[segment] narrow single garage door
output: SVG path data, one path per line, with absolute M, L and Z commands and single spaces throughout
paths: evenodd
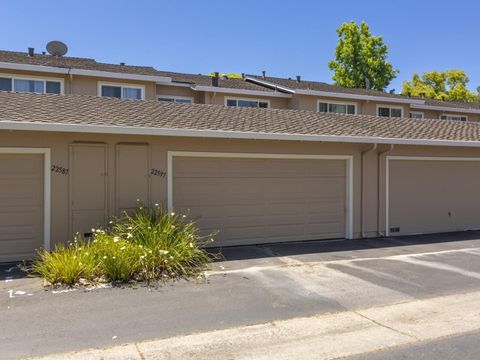
M 480 228 L 480 161 L 408 160 L 391 160 L 389 162 L 389 219 L 390 235 L 396 235 L 459 231 Z
M 191 218 L 195 219 L 199 227 L 206 232 L 219 230 L 214 246 L 219 246 L 286 241 L 296 241 L 345 237 L 346 179 L 346 160 L 274 159 L 241 158 L 188 157 L 173 157 L 173 208 L 181 212 L 189 212 Z
M 43 207 L 44 203 L 43 186 L 44 179 L 43 155 L 0 154 L 0 262 L 12 261 L 30 258 L 35 254 L 35 250 L 43 245 Z

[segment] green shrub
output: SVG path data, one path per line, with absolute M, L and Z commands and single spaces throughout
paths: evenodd
M 94 281 L 98 268 L 97 264 L 93 260 L 91 249 L 91 244 L 77 239 L 67 245 L 58 244 L 52 252 L 44 250 L 40 250 L 37 257 L 34 261 L 30 270 L 31 274 L 38 275 L 42 277 L 52 285 L 58 284 L 73 285 L 77 283 L 82 279 L 89 283 Z
M 206 269 L 213 257 L 202 249 L 207 243 L 212 241 L 213 234 L 207 237 L 200 236 L 198 228 L 183 215 L 165 211 L 157 205 L 153 210 L 140 206 L 130 215 L 125 212 L 121 217 L 112 219 L 109 229 L 93 229 L 93 238 L 89 241 L 77 239 L 68 245 L 58 244 L 52 252 L 41 250 L 34 261 L 30 270 L 31 274 L 42 276 L 51 284 L 75 285 L 81 281 L 85 283 L 112 282 L 128 282 L 134 280 L 152 281 L 160 279 L 196 276 Z

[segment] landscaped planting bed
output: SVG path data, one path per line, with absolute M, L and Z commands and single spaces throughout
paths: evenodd
M 57 245 L 52 251 L 40 250 L 37 257 L 28 271 L 31 275 L 43 277 L 49 285 L 56 286 L 94 285 L 104 283 L 150 282 L 165 279 L 200 276 L 214 257 L 204 250 L 205 245 L 213 240 L 213 234 L 205 237 L 199 236 L 199 230 L 192 221 L 187 220 L 185 215 L 165 211 L 158 204 L 152 209 L 140 206 L 130 215 L 125 211 L 121 217 L 112 219 L 107 228 L 92 229 L 92 237 L 86 240 L 78 236 L 70 243 Z

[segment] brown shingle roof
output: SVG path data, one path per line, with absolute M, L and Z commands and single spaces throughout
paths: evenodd
M 36 54 L 32 57 L 26 53 L 9 51 L 0 51 L 0 62 L 47 66 L 65 68 L 71 68 L 89 70 L 134 74 L 141 75 L 147 75 L 158 76 L 158 72 L 153 67 L 143 66 L 137 66 L 114 64 L 109 64 L 97 62 L 93 59 L 88 58 L 68 57 L 57 57 L 49 55 Z
M 204 131 L 218 132 L 244 133 L 248 137 L 255 138 L 255 134 L 273 134 L 285 136 L 300 135 L 342 137 L 359 137 L 419 140 L 435 140 L 480 142 L 480 124 L 476 123 L 439 120 L 420 120 L 378 117 L 363 115 L 344 115 L 293 110 L 245 108 L 235 108 L 213 105 L 164 103 L 156 101 L 145 101 L 125 100 L 79 95 L 56 95 L 0 92 L 0 129 L 11 128 L 11 124 L 22 125 L 26 128 L 32 124 L 94 125 L 112 127 L 122 127 L 133 130 L 144 129 L 153 132 L 160 129 Z M 72 126 L 73 131 L 78 131 Z

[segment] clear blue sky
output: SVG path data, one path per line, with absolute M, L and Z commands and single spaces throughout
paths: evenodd
M 214 0 L 173 0 L 169 1 L 111 0 L 52 1 L 0 0 L 0 10 L 3 33 L 0 39 L 0 49 L 25 51 L 30 46 L 41 52 L 49 40 L 57 39 L 68 43 L 70 56 L 92 57 L 104 62 L 150 65 L 162 70 L 198 73 L 208 73 L 212 71 L 256 73 L 266 70 L 268 74 L 285 77 L 299 75 L 306 79 L 331 82 L 331 74 L 326 63 L 333 57 L 337 39 L 335 30 L 345 21 L 367 21 L 374 35 L 382 35 L 390 50 L 389 60 L 401 71 L 390 87 L 400 91 L 402 81 L 410 78 L 413 72 L 454 68 L 464 69 L 470 77 L 470 88 L 475 89 L 480 83 L 480 46 L 479 21 L 480 5 L 478 1 L 412 0 L 340 0 L 330 1 L 296 0 L 246 0 L 242 1 Z

